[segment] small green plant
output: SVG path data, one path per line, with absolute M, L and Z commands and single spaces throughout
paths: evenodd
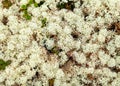
M 36 3 L 35 0 L 30 0 L 28 4 L 29 5 L 34 4 L 35 7 L 39 7 L 44 4 L 45 1 L 44 0 L 39 2 L 40 3 Z
M 38 7 L 38 3 L 35 2 L 34 5 L 36 7 Z
M 66 9 L 65 4 L 64 2 L 61 3 L 60 1 L 57 5 L 58 10 L 59 9 L 64 9 L 65 7 Z
M 2 59 L 0 59 L 0 70 L 4 70 L 6 67 L 7 66 L 11 64 L 11 60 L 5 61 Z
M 24 12 L 23 17 L 27 20 L 31 20 L 32 16 L 31 18 L 32 15 L 31 14 L 27 12 L 27 10 L 30 5 L 34 4 L 35 7 L 39 7 L 43 4 L 44 4 L 45 1 L 40 1 L 40 3 L 36 3 L 35 0 L 29 0 L 29 1 L 26 5 L 22 5 L 21 7 L 21 11 L 23 11 Z M 44 26 L 44 25 L 43 24 L 43 26 Z
M 44 19 L 41 19 L 42 26 L 40 27 L 45 27 L 47 23 L 47 18 L 42 18 Z
M 26 20 L 31 20 L 31 16 L 25 9 L 23 16 Z
M 3 7 L 4 8 L 8 9 L 11 5 L 12 7 L 12 4 L 10 0 L 4 0 L 2 1 Z
M 29 3 L 27 4 L 31 4 L 30 5 L 34 3 L 36 1 L 34 0 L 29 0 Z
M 27 5 L 22 5 L 21 8 L 23 10 L 27 10 Z
M 24 13 L 23 16 L 26 20 L 31 20 L 31 14 L 30 14 L 27 12 L 28 4 L 27 5 L 23 5 L 22 4 L 21 9 L 23 12 Z

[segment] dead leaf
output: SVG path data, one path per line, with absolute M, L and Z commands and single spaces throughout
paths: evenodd
M 118 23 L 115 23 L 115 29 L 118 34 L 120 34 L 120 22 L 116 22 Z

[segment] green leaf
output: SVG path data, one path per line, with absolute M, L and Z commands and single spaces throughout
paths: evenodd
M 62 9 L 65 8 L 65 3 L 58 3 L 57 6 L 58 9 Z
M 27 9 L 27 5 L 23 5 L 22 4 L 21 9 L 26 10 Z
M 0 70 L 4 70 L 6 67 L 7 66 L 11 64 L 11 60 L 6 61 L 6 62 L 2 59 L 0 59 Z
M 28 4 L 30 5 L 34 3 L 36 1 L 32 0 L 29 0 L 29 3 Z
M 42 26 L 40 27 L 45 27 L 47 23 L 47 18 L 44 18 L 40 21 L 42 22 Z
M 24 12 L 23 17 L 27 20 L 31 20 L 31 15 L 26 11 L 28 10 L 24 10 Z
M 37 7 L 38 7 L 38 5 L 35 1 L 34 6 Z
M 24 10 L 24 14 L 28 14 L 27 10 Z
M 31 20 L 31 15 L 29 14 L 24 14 L 23 17 L 27 20 Z
M 6 64 L 5 63 L 5 61 L 1 59 L 0 60 L 0 65 Z

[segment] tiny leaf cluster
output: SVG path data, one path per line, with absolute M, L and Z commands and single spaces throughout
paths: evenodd
M 6 67 L 7 66 L 11 64 L 11 60 L 5 61 L 2 59 L 0 59 L 0 70 L 4 70 Z
M 41 20 L 42 26 L 40 27 L 45 27 L 47 23 L 47 18 L 42 18 Z
M 43 4 L 44 4 L 45 1 L 40 1 L 40 3 L 36 3 L 35 0 L 29 0 L 28 4 L 24 5 L 21 6 L 21 10 L 24 12 L 23 17 L 27 20 L 31 20 L 31 16 L 33 16 L 31 14 L 27 12 L 28 7 L 32 5 L 33 3 L 35 7 L 39 7 Z

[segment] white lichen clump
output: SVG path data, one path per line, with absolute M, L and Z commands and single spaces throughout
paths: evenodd
M 0 86 L 120 86 L 120 0 L 0 0 Z

